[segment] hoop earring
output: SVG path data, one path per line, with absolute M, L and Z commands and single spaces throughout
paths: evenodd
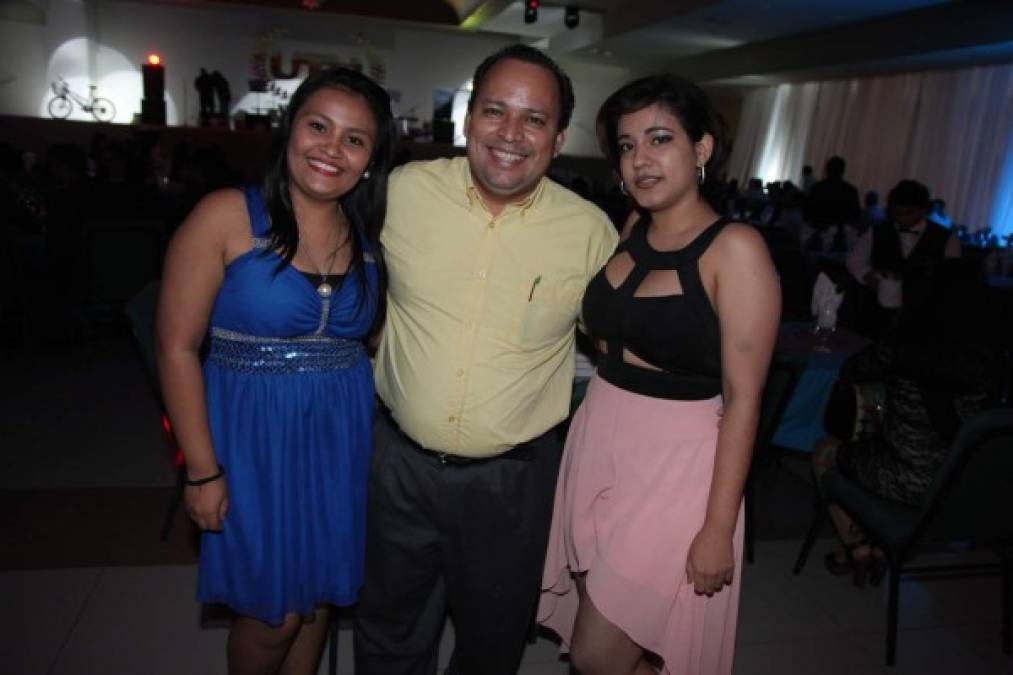
M 628 193 L 625 187 L 624 181 L 621 179 L 619 182 L 619 187 L 622 194 L 628 196 Z
M 705 182 L 706 176 L 706 172 L 705 167 L 702 163 L 697 166 L 697 170 L 698 182 L 701 186 Z

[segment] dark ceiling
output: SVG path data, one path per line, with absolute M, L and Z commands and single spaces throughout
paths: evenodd
M 459 23 L 459 18 L 452 4 L 439 0 L 217 0 L 219 4 L 254 5 L 260 8 L 286 8 L 305 11 L 313 11 L 424 23 L 455 26 Z
M 136 0 L 196 5 L 225 5 L 355 15 L 455 30 L 488 32 L 511 35 L 544 48 L 553 55 L 628 68 L 636 72 L 671 70 L 707 84 L 739 86 L 1013 61 L 1013 0 L 744 0 L 542 0 L 536 23 L 525 24 L 521 0 L 216 0 Z M 580 26 L 571 30 L 562 23 L 565 5 L 580 7 Z

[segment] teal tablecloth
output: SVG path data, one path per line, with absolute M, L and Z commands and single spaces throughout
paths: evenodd
M 778 357 L 804 363 L 804 369 L 772 439 L 774 445 L 802 452 L 813 452 L 815 442 L 827 434 L 823 425 L 824 409 L 841 367 L 848 357 L 866 345 L 868 340 L 845 329 L 838 329 L 823 341 L 812 333 L 812 324 L 803 322 L 787 322 L 782 325 L 776 350 Z

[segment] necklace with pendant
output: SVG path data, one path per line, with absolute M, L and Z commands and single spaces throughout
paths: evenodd
M 336 250 L 330 255 L 330 263 L 328 266 L 326 273 L 320 273 L 321 283 L 317 285 L 316 289 L 319 296 L 324 299 L 331 297 L 334 289 L 328 281 L 336 259 L 338 251 Z M 319 270 L 320 269 L 314 262 L 314 266 Z
M 330 262 L 327 268 L 326 272 L 320 272 L 321 282 L 316 288 L 318 295 L 323 299 L 330 298 L 334 290 L 327 278 L 330 277 L 339 252 L 348 241 L 348 236 L 330 253 Z M 312 258 L 307 251 L 306 255 L 318 271 L 321 269 Z M 343 216 L 343 212 L 339 207 L 339 212 Z
M 325 276 L 323 280 L 317 287 L 317 293 L 323 298 L 328 298 L 332 295 L 333 291 L 332 287 L 327 281 Z

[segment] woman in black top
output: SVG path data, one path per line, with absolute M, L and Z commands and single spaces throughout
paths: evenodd
M 672 75 L 635 81 L 609 97 L 598 116 L 603 145 L 639 210 L 627 223 L 617 252 L 589 286 L 584 299 L 584 320 L 603 355 L 571 428 L 562 465 L 538 619 L 560 634 L 571 651 L 571 662 L 581 675 L 627 673 L 730 674 L 737 612 L 742 533 L 741 503 L 758 416 L 761 393 L 777 332 L 780 296 L 777 277 L 762 238 L 751 226 L 721 220 L 700 194 L 707 176 L 719 172 L 726 148 L 724 125 L 697 86 Z

